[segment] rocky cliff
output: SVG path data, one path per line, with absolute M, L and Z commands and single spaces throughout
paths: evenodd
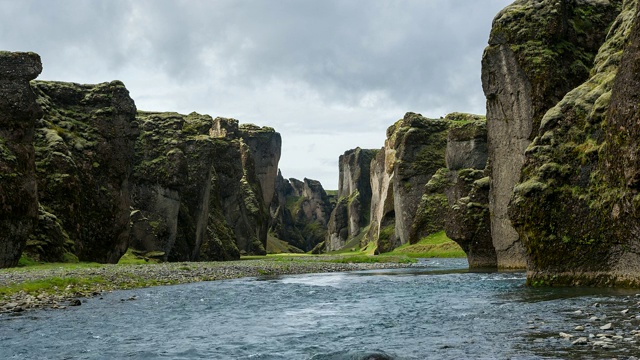
M 638 102 L 640 98 L 639 60 L 640 52 L 640 26 L 636 1 L 624 1 L 621 13 L 616 10 L 620 2 L 611 2 L 610 6 L 591 16 L 594 22 L 619 14 L 611 24 L 605 22 L 595 33 L 607 33 L 606 40 L 600 47 L 587 80 L 565 95 L 559 102 L 545 113 L 535 133 L 536 137 L 526 151 L 526 161 L 521 178 L 509 207 L 509 213 L 528 254 L 528 280 L 529 284 L 608 285 L 640 286 L 640 262 L 638 180 Z
M 269 228 L 276 238 L 280 239 L 300 249 L 311 250 L 306 248 L 306 242 L 301 230 L 296 222 L 292 213 L 293 207 L 299 197 L 291 184 L 289 180 L 283 178 L 281 171 L 278 171 L 275 183 L 275 191 L 270 208 L 270 212 L 271 218 Z
M 34 256 L 43 260 L 60 261 L 66 256 L 76 255 L 80 260 L 115 263 L 127 249 L 129 240 L 130 199 L 128 185 L 133 162 L 135 140 L 139 131 L 135 121 L 136 107 L 124 85 L 118 81 L 93 85 L 83 85 L 72 83 L 35 81 L 31 83 L 44 114 L 37 123 L 35 141 L 39 202 L 41 206 L 40 214 L 41 222 L 28 243 L 27 251 Z
M 435 176 L 427 186 L 428 193 L 445 193 L 447 208 L 443 220 L 447 236 L 459 244 L 467 255 L 470 268 L 476 268 L 497 267 L 497 261 L 496 254 L 491 235 L 491 219 L 489 209 L 489 191 L 490 183 L 486 168 L 488 155 L 486 119 L 476 118 L 452 126 L 448 134 L 446 156 L 447 168 L 442 170 L 440 178 Z
M 408 242 L 416 213 L 421 201 L 425 186 L 438 169 L 445 167 L 445 153 L 447 132 L 450 122 L 442 119 L 428 119 L 418 114 L 408 113 L 388 129 L 385 146 L 372 161 L 370 168 L 372 193 L 371 210 L 371 224 L 364 241 L 375 241 L 379 252 L 386 252 Z
M 36 102 L 36 98 L 28 82 L 34 79 L 43 71 L 39 55 L 31 53 L 0 52 L 0 268 L 15 266 L 18 262 L 28 238 L 31 234 L 38 218 L 37 185 L 35 173 L 35 162 L 33 141 L 35 122 L 43 114 Z
M 220 260 L 237 259 L 239 255 L 232 230 L 223 218 L 215 216 L 223 210 L 218 196 L 220 191 L 215 168 L 215 148 L 228 145 L 222 141 L 209 136 L 214 122 L 210 115 L 190 114 L 139 112 L 137 118 L 141 133 L 136 144 L 136 159 L 130 187 L 133 201 L 131 247 L 167 261 Z
M 270 127 L 261 127 L 251 124 L 239 124 L 239 136 L 249 148 L 253 156 L 255 171 L 261 186 L 264 204 L 268 208 L 272 201 L 276 187 L 276 180 L 278 173 L 278 164 L 280 159 L 282 142 L 280 134 Z
M 371 162 L 379 150 L 370 150 L 357 148 L 347 151 L 339 157 L 339 184 L 337 204 L 330 216 L 326 244 L 326 251 L 340 250 L 349 239 L 358 236 L 363 228 L 367 227 L 370 221 L 371 201 L 372 196 L 370 174 Z
M 482 82 L 487 101 L 487 121 L 490 163 L 491 167 L 491 187 L 489 201 L 492 219 L 491 230 L 499 268 L 521 268 L 525 266 L 525 249 L 509 218 L 507 209 L 514 187 L 519 180 L 522 167 L 525 161 L 525 151 L 537 133 L 543 115 L 571 90 L 587 79 L 596 54 L 606 35 L 610 24 L 619 10 L 620 1 L 608 1 L 590 0 L 583 1 L 529 0 L 518 0 L 499 13 L 494 20 L 489 42 L 482 59 Z

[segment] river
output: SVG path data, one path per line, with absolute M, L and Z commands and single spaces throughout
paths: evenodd
M 313 360 L 378 359 L 597 359 L 605 358 L 632 359 L 640 353 L 640 346 L 634 334 L 640 323 L 640 309 L 636 292 L 600 289 L 532 289 L 524 286 L 525 274 L 520 272 L 468 272 L 465 259 L 435 259 L 424 262 L 424 267 L 403 269 L 254 278 L 120 291 L 85 300 L 82 306 L 58 310 L 40 310 L 0 319 L 0 359 L 309 359 Z M 588 338 L 586 345 L 571 344 L 579 337 Z M 612 330 L 600 330 L 607 323 L 612 323 Z M 575 331 L 575 326 L 585 326 L 585 331 Z M 571 338 L 561 338 L 560 331 L 569 334 Z M 594 346 L 599 339 L 604 343 Z

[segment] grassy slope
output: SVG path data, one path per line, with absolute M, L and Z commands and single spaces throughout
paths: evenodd
M 392 255 L 404 255 L 416 258 L 451 258 L 466 257 L 466 255 L 459 245 L 447 237 L 444 231 L 429 235 L 415 244 L 406 244 L 395 249 L 389 253 L 383 254 L 383 256 Z

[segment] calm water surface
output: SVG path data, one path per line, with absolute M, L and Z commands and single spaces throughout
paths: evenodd
M 428 260 L 424 268 L 287 276 L 275 278 L 253 278 L 123 291 L 107 295 L 102 299 L 88 299 L 82 306 L 59 311 L 45 310 L 12 317 L 0 316 L 0 359 L 348 359 L 390 358 L 397 359 L 538 359 L 629 358 L 640 353 L 639 343 L 628 341 L 608 350 L 596 349 L 590 346 L 572 346 L 570 341 L 558 338 L 558 331 L 571 332 L 576 325 L 585 325 L 585 316 L 572 314 L 579 308 L 612 320 L 623 309 L 633 305 L 625 319 L 640 311 L 634 293 L 589 289 L 532 289 L 524 287 L 525 275 L 517 272 L 497 273 L 467 272 L 465 259 Z M 637 327 L 638 323 L 628 320 L 624 324 L 628 331 Z

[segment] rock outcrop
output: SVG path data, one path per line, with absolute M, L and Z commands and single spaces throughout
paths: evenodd
M 407 113 L 403 118 L 387 129 L 387 139 L 384 147 L 372 161 L 371 167 L 371 186 L 372 190 L 371 213 L 371 224 L 365 241 L 376 241 L 378 252 L 386 252 L 408 242 L 416 213 L 421 201 L 425 186 L 438 169 L 445 167 L 445 153 L 447 132 L 450 122 L 442 119 L 427 119 L 419 114 Z
M 269 228 L 276 238 L 280 239 L 297 248 L 305 250 L 312 250 L 306 248 L 306 242 L 301 230 L 296 222 L 292 213 L 294 209 L 292 205 L 296 203 L 299 197 L 291 184 L 289 180 L 283 178 L 281 171 L 279 171 L 275 183 L 275 191 L 270 208 L 270 212 L 271 218 Z
M 430 181 L 440 185 L 447 199 L 447 209 L 444 221 L 447 236 L 459 244 L 467 255 L 470 268 L 476 268 L 497 267 L 497 261 L 495 249 L 492 242 L 489 206 L 489 191 L 490 183 L 486 169 L 488 154 L 486 120 L 477 118 L 472 121 L 463 123 L 457 126 L 452 126 L 449 131 L 447 143 L 447 169 L 440 182 L 434 181 L 436 177 Z
M 492 219 L 491 230 L 499 268 L 521 268 L 525 266 L 525 249 L 509 218 L 507 209 L 514 187 L 519 180 L 522 167 L 525 161 L 525 151 L 537 133 L 543 115 L 564 97 L 566 93 L 587 79 L 595 55 L 603 41 L 612 20 L 616 15 L 621 1 L 595 1 L 518 0 L 500 12 L 494 20 L 488 48 L 484 52 L 482 63 L 482 82 L 487 101 L 487 123 L 491 174 L 490 207 Z
M 154 253 L 154 257 L 172 261 L 217 260 L 237 259 L 239 255 L 232 230 L 220 214 L 219 186 L 214 166 L 216 162 L 215 151 L 217 147 L 227 145 L 224 141 L 212 138 L 210 134 L 214 121 L 209 115 L 166 113 L 139 112 L 137 118 L 141 133 L 136 144 L 136 160 L 130 187 L 133 201 L 131 247 L 136 250 L 147 253 Z
M 28 251 L 47 259 L 61 261 L 60 255 L 75 254 L 80 260 L 107 263 L 116 263 L 127 249 L 129 238 L 130 199 L 128 185 L 133 162 L 135 140 L 139 131 L 135 121 L 136 107 L 123 83 L 118 81 L 93 85 L 83 85 L 72 83 L 33 81 L 32 86 L 37 96 L 37 101 L 44 111 L 42 119 L 38 121 L 35 139 L 36 163 L 41 224 L 32 236 L 28 244 Z
M 509 207 L 509 213 L 528 253 L 528 280 L 530 284 L 625 286 L 640 286 L 640 242 L 638 182 L 638 137 L 640 130 L 637 106 L 640 98 L 639 58 L 640 54 L 640 32 L 639 9 L 636 1 L 625 1 L 620 13 L 617 8 L 620 2 L 614 1 L 589 18 L 595 24 L 619 14 L 611 24 L 605 22 L 592 33 L 600 34 L 608 32 L 605 42 L 600 46 L 588 79 L 570 92 L 543 116 L 535 138 L 526 151 L 526 161 L 521 178 Z M 605 2 L 594 2 L 594 6 L 604 6 Z
M 333 208 L 330 198 L 326 193 L 319 181 L 306 178 L 302 181 L 292 178 L 286 181 L 280 174 L 277 181 L 276 196 L 272 202 L 271 211 L 273 218 L 271 224 L 271 231 L 280 239 L 304 251 L 310 251 L 323 242 L 327 235 L 327 227 L 330 215 Z
M 35 173 L 35 162 L 33 141 L 35 122 L 43 114 L 36 102 L 36 98 L 28 82 L 34 79 L 43 71 L 39 55 L 31 53 L 0 52 L 0 268 L 15 266 L 19 260 L 28 238 L 31 234 L 38 218 L 37 185 Z
M 326 251 L 340 250 L 349 240 L 359 235 L 363 229 L 370 223 L 371 200 L 372 196 L 370 174 L 371 162 L 379 150 L 370 150 L 357 148 L 346 152 L 339 157 L 339 181 L 338 198 L 336 206 L 331 214 L 328 226 L 328 232 L 326 242 Z
M 276 181 L 278 174 L 278 164 L 280 159 L 282 142 L 280 134 L 270 127 L 261 127 L 251 124 L 239 124 L 239 136 L 249 148 L 253 156 L 255 171 L 261 186 L 264 204 L 268 208 L 272 201 L 276 187 Z

